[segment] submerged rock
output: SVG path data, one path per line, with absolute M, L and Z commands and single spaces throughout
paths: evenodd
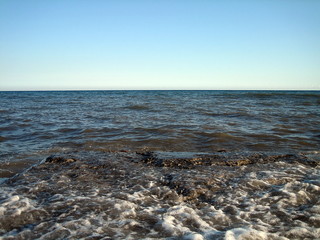
M 302 164 L 314 167 L 319 165 L 319 161 L 309 160 L 306 156 L 299 154 L 276 154 L 244 153 L 227 153 L 223 152 L 215 154 L 203 153 L 192 153 L 188 152 L 184 153 L 168 152 L 137 152 L 137 154 L 142 156 L 142 162 L 147 164 L 152 165 L 159 167 L 163 167 L 184 168 L 189 169 L 193 168 L 197 166 L 240 166 L 259 163 L 264 164 L 276 162 L 283 161 L 290 163 L 296 163 L 298 162 Z
M 45 161 L 47 163 L 71 163 L 77 161 L 76 159 L 65 157 L 52 155 L 48 157 Z

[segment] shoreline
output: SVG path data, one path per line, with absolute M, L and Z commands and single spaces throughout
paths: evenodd
M 56 238 L 76 239 L 81 238 L 139 239 L 150 238 L 191 239 L 237 239 L 248 237 L 260 239 L 320 238 L 320 204 L 318 197 L 320 193 L 319 162 L 316 157 L 300 154 L 280 154 L 276 155 L 256 153 L 241 154 L 228 152 L 213 153 L 135 152 L 128 151 L 96 153 L 79 151 L 50 157 L 21 174 L 16 175 L 2 184 L 0 208 L 2 215 L 0 219 L 0 234 L 4 240 L 16 237 L 49 239 Z

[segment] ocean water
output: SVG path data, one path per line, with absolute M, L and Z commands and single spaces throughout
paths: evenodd
M 44 92 L 0 92 L 0 177 L 2 181 L 0 192 L 0 238 L 6 239 L 233 239 L 320 239 L 320 178 L 319 171 L 320 151 L 320 91 L 68 91 Z
M 76 149 L 97 151 L 114 150 L 140 150 L 147 147 L 151 150 L 172 151 L 210 152 L 222 149 L 229 151 L 273 151 L 282 152 L 319 150 L 320 140 L 320 91 L 308 92 L 238 91 L 73 91 L 59 92 L 0 92 L 0 142 L 1 146 L 0 159 L 0 166 L 16 164 L 13 169 L 5 168 L 14 173 L 25 167 L 29 163 L 40 160 L 52 154 L 71 149 Z M 0 175 L 11 175 L 4 170 Z

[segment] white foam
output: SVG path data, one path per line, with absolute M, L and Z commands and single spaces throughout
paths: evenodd
M 259 231 L 249 228 L 237 228 L 229 230 L 228 230 L 225 235 L 225 240 L 267 240 L 269 239 L 268 236 L 265 232 Z
M 84 238 L 88 236 L 107 237 L 114 239 L 139 239 L 143 236 L 147 239 L 157 238 L 200 239 L 219 239 L 224 238 L 230 240 L 273 239 L 309 238 L 316 239 L 320 237 L 318 228 L 320 219 L 320 202 L 317 198 L 320 192 L 315 179 L 319 171 L 315 169 L 288 165 L 281 163 L 274 170 L 249 172 L 248 167 L 240 173 L 238 178 L 228 182 L 228 175 L 216 181 L 224 188 L 205 196 L 204 201 L 197 199 L 185 200 L 185 196 L 177 194 L 175 190 L 161 184 L 155 180 L 155 176 L 149 174 L 147 180 L 140 176 L 136 176 L 137 186 L 120 188 L 113 191 L 108 188 L 108 184 L 84 191 L 65 187 L 65 183 L 61 183 L 65 190 L 56 189 L 52 190 L 51 180 L 31 183 L 27 186 L 29 191 L 22 190 L 25 186 L 1 189 L 2 201 L 0 205 L 0 218 L 13 220 L 18 217 L 22 218 L 31 214 L 35 211 L 42 211 L 50 220 L 43 223 L 39 219 L 34 224 L 32 232 L 42 232 L 42 238 Z M 6 232 L 6 236 L 18 238 L 22 238 L 23 234 L 31 234 L 29 228 Z M 40 195 L 44 192 L 54 193 L 59 192 L 39 200 L 35 196 Z M 0 234 L 4 234 L 5 230 L 0 228 Z M 307 206 L 302 213 L 301 206 Z M 302 168 L 305 175 L 300 175 Z M 312 181 L 307 181 L 309 176 Z
M 211 221 L 214 223 L 218 223 L 228 225 L 230 222 L 230 218 L 221 210 L 217 210 L 215 211 L 206 213 L 209 214 L 207 215 L 211 217 Z
M 22 212 L 29 210 L 34 209 L 33 203 L 31 203 L 31 200 L 27 198 L 22 197 L 17 195 L 12 195 L 14 196 L 8 197 L 8 199 L 1 204 L 0 211 L 0 217 L 5 215 L 13 217 L 21 215 Z
M 186 240 L 203 240 L 204 238 L 201 234 L 195 233 L 191 233 L 189 234 L 184 236 L 183 239 Z
M 317 205 L 313 206 L 309 209 L 307 210 L 312 213 L 320 214 L 320 205 Z
M 315 236 L 314 233 L 310 232 L 310 229 L 299 227 L 294 227 L 286 233 L 286 236 L 289 238 L 296 238 L 294 239 L 301 238 L 299 239 L 308 238 L 316 238 L 320 237 L 320 236 Z
M 16 195 L 9 197 L 3 204 L 2 202 L 2 206 L 6 206 L 14 204 L 16 204 L 14 203 L 20 200 L 20 197 L 17 195 Z

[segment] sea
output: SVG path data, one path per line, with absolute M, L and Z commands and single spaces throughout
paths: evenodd
M 320 91 L 223 91 L 151 90 L 138 91 L 0 91 L 0 239 L 206 239 L 320 239 Z

